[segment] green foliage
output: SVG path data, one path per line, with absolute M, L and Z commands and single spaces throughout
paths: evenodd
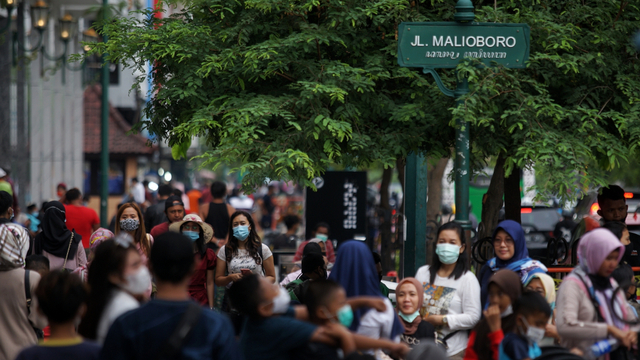
M 263 182 L 265 178 L 295 180 L 311 186 L 309 180 L 323 172 L 330 163 L 361 168 L 378 162 L 387 168 L 411 151 L 421 151 L 435 157 L 449 154 L 455 131 L 452 112 L 468 121 L 471 127 L 473 167 L 481 170 L 487 158 L 505 152 L 507 170 L 535 165 L 549 180 L 539 185 L 540 191 L 574 195 L 577 181 L 584 187 L 605 182 L 603 170 L 609 170 L 636 153 L 639 136 L 640 66 L 627 38 L 640 26 L 640 11 L 636 2 L 630 2 L 620 11 L 620 2 L 609 0 L 504 0 L 494 7 L 494 1 L 476 1 L 477 22 L 525 22 L 531 25 L 531 60 L 528 69 L 482 68 L 469 61 L 459 65 L 459 74 L 469 76 L 472 91 L 465 99 L 465 106 L 455 109 L 453 99 L 443 96 L 431 78 L 419 70 L 398 67 L 396 29 L 401 21 L 453 21 L 455 1 L 345 0 L 196 0 L 189 2 L 183 12 L 165 19 L 150 18 L 147 11 L 144 19 L 120 18 L 103 25 L 110 42 L 96 45 L 92 53 L 107 52 L 110 59 L 144 71 L 147 61 L 154 62 L 152 103 L 146 110 L 149 121 L 141 125 L 168 142 L 178 155 L 193 136 L 202 137 L 212 149 L 201 156 L 204 166 L 215 169 L 226 163 L 239 163 L 247 189 Z M 455 87 L 455 71 L 438 70 L 448 88 Z

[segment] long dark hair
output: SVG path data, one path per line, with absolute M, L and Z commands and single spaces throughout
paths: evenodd
M 118 235 L 121 231 L 125 231 L 120 228 L 120 220 L 123 213 L 127 208 L 133 208 L 137 213 L 138 218 L 139 222 L 139 227 L 135 230 L 133 238 L 135 244 L 140 244 L 141 249 L 148 258 L 150 254 L 151 245 L 147 235 L 141 211 L 137 204 L 130 202 L 124 204 L 119 208 L 116 216 L 115 227 L 115 235 Z
M 87 310 L 79 326 L 78 331 L 83 337 L 92 340 L 96 340 L 97 336 L 97 330 L 105 308 L 110 300 L 112 292 L 118 287 L 109 280 L 109 276 L 115 274 L 122 274 L 126 265 L 127 255 L 129 251 L 137 251 L 134 246 L 125 247 L 116 243 L 114 240 L 110 239 L 101 243 L 96 249 L 94 258 L 89 267 L 88 272 L 89 297 L 87 303 Z
M 198 239 L 195 242 L 196 248 L 198 253 L 203 257 L 205 255 L 207 248 L 205 245 L 204 238 L 204 232 L 201 226 L 198 226 L 200 235 Z M 188 222 L 183 223 L 180 228 L 180 232 L 182 233 L 182 229 L 186 223 L 191 222 L 198 223 L 194 221 L 186 221 Z
M 458 235 L 462 245 L 465 248 L 459 256 L 453 271 L 448 277 L 457 280 L 469 270 L 469 261 L 468 250 L 466 244 L 466 240 L 463 228 L 457 222 L 449 222 L 440 226 L 437 232 L 436 240 L 433 245 L 433 254 L 435 254 L 437 244 L 437 240 L 442 231 L 447 230 L 454 230 Z M 429 271 L 430 271 L 430 284 L 435 283 L 435 278 L 442 264 L 437 255 L 434 255 Z
M 232 258 L 233 256 L 237 255 L 239 246 L 239 241 L 233 234 L 233 222 L 235 218 L 241 215 L 245 216 L 250 225 L 251 229 L 248 237 L 246 240 L 246 249 L 258 265 L 262 265 L 262 260 L 259 254 L 259 250 L 262 245 L 261 239 L 257 233 L 255 223 L 253 219 L 249 213 L 245 211 L 237 211 L 231 215 L 229 222 L 229 240 L 225 246 L 225 253 L 228 259 Z

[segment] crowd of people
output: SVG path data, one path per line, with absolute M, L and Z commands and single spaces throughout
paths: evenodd
M 433 263 L 420 267 L 414 277 L 402 278 L 395 288 L 395 303 L 382 281 L 381 257 L 358 240 L 343 241 L 336 250 L 329 238 L 329 225 L 319 222 L 308 241 L 301 242 L 296 254 L 301 269 L 277 280 L 272 246 L 264 244 L 258 232 L 259 222 L 248 212 L 235 209 L 225 201 L 226 185 L 214 182 L 211 189 L 214 201 L 200 206 L 198 214 L 185 214 L 182 199 L 163 188 L 164 212 L 156 205 L 143 212 L 134 200 L 119 206 L 113 231 L 79 222 L 86 214 L 77 201 L 82 195 L 71 188 L 64 204 L 55 200 L 43 204 L 35 231 L 13 221 L 13 196 L 0 190 L 0 326 L 0 360 L 61 359 L 382 359 L 524 360 L 538 358 L 619 360 L 636 358 L 638 326 L 633 271 L 625 261 L 625 228 L 609 223 L 583 234 L 577 247 L 579 263 L 557 288 L 545 265 L 529 257 L 522 227 L 511 219 L 500 222 L 493 233 L 494 256 L 474 275 L 464 230 L 457 222 L 440 225 L 433 247 Z M 288 230 L 300 224 L 291 217 L 285 220 Z

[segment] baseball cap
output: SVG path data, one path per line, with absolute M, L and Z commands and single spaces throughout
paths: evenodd
M 184 206 L 184 204 L 182 201 L 181 197 L 177 196 L 169 196 L 165 201 L 165 213 L 167 209 L 173 206 L 179 205 Z

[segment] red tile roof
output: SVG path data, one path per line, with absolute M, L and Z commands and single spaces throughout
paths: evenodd
M 114 107 L 109 104 L 109 151 L 111 154 L 144 155 L 152 154 L 156 150 L 156 146 L 147 146 L 147 139 L 143 136 L 139 134 L 127 134 L 131 127 Z M 86 88 L 84 92 L 84 153 L 89 154 L 99 154 L 101 150 L 101 88 L 99 85 L 91 85 Z

